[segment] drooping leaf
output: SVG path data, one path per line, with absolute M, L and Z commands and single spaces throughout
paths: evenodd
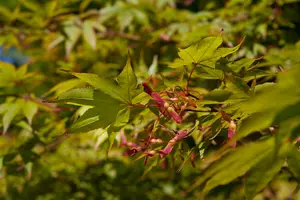
M 238 150 L 231 154 L 230 158 L 228 158 L 223 162 L 230 164 L 223 167 L 223 168 L 217 171 L 207 182 L 204 189 L 204 194 L 207 194 L 211 190 L 216 187 L 220 185 L 224 185 L 243 175 L 250 169 L 254 166 L 270 151 L 275 141 L 269 139 L 263 142 L 246 145 Z M 231 160 L 231 164 L 227 162 Z M 253 151 L 249 151 L 250 148 Z M 224 163 L 218 163 L 221 165 Z M 247 147 L 247 150 L 244 149 Z
M 241 68 L 245 68 L 247 70 L 255 61 L 255 59 L 246 58 L 242 58 L 244 59 L 241 59 L 231 63 L 230 62 L 228 66 L 233 70 L 233 71 L 238 73 L 239 72 L 243 69 Z
M 117 114 L 115 124 L 114 122 L 114 126 L 119 127 L 121 127 L 127 124 L 129 120 L 130 114 L 130 107 L 129 109 L 126 105 L 126 107 L 122 108 L 121 109 Z
M 288 152 L 287 156 L 287 160 L 288 166 L 289 169 L 298 180 L 300 180 L 300 154 L 299 150 L 298 150 L 294 147 Z
M 25 101 L 24 104 L 23 108 L 23 112 L 28 121 L 28 122 L 31 126 L 32 123 L 32 120 L 34 116 L 37 112 L 38 110 L 38 106 L 35 102 L 29 101 Z
M 153 76 L 155 73 L 156 75 L 156 73 L 158 69 L 157 70 L 158 66 L 158 55 L 155 55 L 153 58 L 153 60 L 151 66 L 149 67 L 148 74 L 149 76 Z
M 206 95 L 205 96 L 204 100 L 208 100 L 217 101 L 221 102 L 227 100 L 232 94 L 233 93 L 227 90 L 216 89 L 214 90 L 213 90 Z
M 275 113 L 271 111 L 267 111 L 265 112 L 257 113 L 253 114 L 244 120 L 243 121 L 237 131 L 236 138 L 241 138 L 245 137 L 250 134 L 256 131 L 261 131 L 261 130 L 269 127 L 272 123 L 273 122 Z
M 33 163 L 34 162 L 29 162 L 25 164 L 25 169 L 27 173 L 27 179 L 30 179 L 32 175 Z
M 85 20 L 83 24 L 83 36 L 86 42 L 94 49 L 96 49 L 96 34 L 93 28 L 93 24 L 96 22 L 89 20 Z
M 67 91 L 58 96 L 58 101 L 62 101 L 69 102 L 67 101 L 74 102 L 71 100 L 85 100 L 90 101 L 94 100 L 94 90 L 91 88 L 76 88 Z
M 81 34 L 81 29 L 77 26 L 71 22 L 69 21 L 70 22 L 66 22 L 64 26 L 64 31 L 67 37 L 65 43 L 66 53 L 67 57 L 69 56 L 71 52 L 78 40 Z
M 225 84 L 227 89 L 234 93 L 240 92 L 244 92 L 245 94 L 249 94 L 248 93 L 250 89 L 249 87 L 244 80 L 236 76 L 230 75 L 232 76 L 227 76 L 225 79 Z
M 246 172 L 264 157 L 274 144 L 274 140 L 268 138 L 267 140 L 255 142 L 236 148 L 224 156 L 212 165 L 207 168 L 190 189 L 190 190 L 200 186 L 206 181 L 207 181 L 204 189 L 206 193 L 217 186 L 226 184 L 230 182 L 238 177 L 242 175 Z M 248 150 L 251 149 L 251 151 Z
M 11 82 L 15 80 L 16 76 L 16 72 L 15 68 L 12 64 L 8 63 L 7 63 L 0 61 L 0 87 L 5 87 Z
M 26 73 L 27 73 L 27 70 L 28 66 L 29 65 L 25 64 L 21 66 L 16 70 L 16 79 L 20 80 L 24 78 Z
M 274 158 L 274 151 L 269 151 L 262 160 L 258 163 L 248 172 L 247 172 L 245 180 L 245 190 L 247 199 L 251 199 L 267 185 L 280 170 L 282 168 L 284 161 L 284 153 L 286 152 L 281 152 L 281 155 L 279 155 Z
M 11 123 L 11 122 L 20 111 L 23 105 L 23 101 L 22 100 L 18 100 L 14 102 L 9 104 L 9 108 L 5 113 L 3 116 L 2 122 L 3 124 L 3 131 L 5 134 L 8 129 Z

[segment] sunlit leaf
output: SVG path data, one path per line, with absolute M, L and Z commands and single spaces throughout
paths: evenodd
M 93 24 L 96 22 L 87 20 L 85 22 L 84 20 L 83 27 L 83 36 L 86 42 L 94 49 L 96 49 L 96 34 L 93 28 Z
M 38 110 L 38 106 L 35 102 L 29 101 L 25 101 L 23 107 L 23 112 L 28 121 L 28 122 L 31 126 L 32 122 L 32 120 L 34 116 L 37 112 Z
M 3 116 L 2 122 L 3 124 L 3 131 L 5 134 L 8 129 L 12 121 L 15 117 L 20 111 L 23 105 L 23 101 L 21 100 L 17 100 L 16 102 L 9 104 L 9 108 L 5 113 Z
M 13 65 L 9 63 L 7 63 L 0 61 L 0 87 L 5 87 L 10 83 L 16 79 L 16 71 Z
M 299 180 L 300 180 L 300 154 L 299 150 L 298 150 L 294 147 L 288 152 L 287 157 L 287 159 L 288 167 L 295 177 Z

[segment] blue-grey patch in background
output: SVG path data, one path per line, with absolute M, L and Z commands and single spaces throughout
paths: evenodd
M 1 61 L 13 64 L 16 66 L 19 66 L 27 62 L 28 61 L 28 57 L 23 55 L 16 47 L 9 47 L 8 49 L 4 49 L 1 45 L 0 48 L 0 59 Z

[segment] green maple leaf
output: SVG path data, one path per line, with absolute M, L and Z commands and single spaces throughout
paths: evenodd
M 218 37 L 209 37 L 205 38 L 198 43 L 190 46 L 184 49 L 179 49 L 178 55 L 181 58 L 175 59 L 175 61 L 169 66 L 174 68 L 192 64 L 198 64 L 204 66 L 215 67 L 215 62 L 219 59 L 223 57 L 225 57 L 237 51 L 239 48 L 241 44 L 231 48 L 219 48 L 219 47 L 223 42 L 223 40 L 221 36 L 216 36 Z
M 93 86 L 97 89 L 87 88 L 76 88 L 63 93 L 59 96 L 57 101 L 75 105 L 86 105 L 91 106 L 71 127 L 69 131 L 72 132 L 86 132 L 100 128 L 106 128 L 109 126 L 120 128 L 128 123 L 130 116 L 130 107 L 127 105 L 131 105 L 133 98 L 137 96 L 142 91 L 137 86 L 137 79 L 132 69 L 130 62 L 130 56 L 128 56 L 127 63 L 123 70 L 115 80 L 101 77 L 95 74 L 83 73 L 72 73 L 77 77 Z
M 117 78 L 117 81 L 112 79 L 101 77 L 95 74 L 85 73 L 73 73 L 73 75 L 84 81 L 88 83 L 92 86 L 100 90 L 104 93 L 107 94 L 113 98 L 119 100 L 124 103 L 126 104 L 130 104 L 132 103 L 132 99 L 136 96 L 141 92 L 141 89 L 137 87 L 137 78 L 135 74 L 132 69 L 130 62 L 130 56 L 128 56 L 127 63 L 123 70 Z

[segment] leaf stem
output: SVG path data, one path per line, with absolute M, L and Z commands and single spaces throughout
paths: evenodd
M 189 86 L 192 74 L 194 71 L 197 65 L 195 62 L 194 65 L 189 75 L 187 82 L 186 89 L 187 94 L 189 90 Z

